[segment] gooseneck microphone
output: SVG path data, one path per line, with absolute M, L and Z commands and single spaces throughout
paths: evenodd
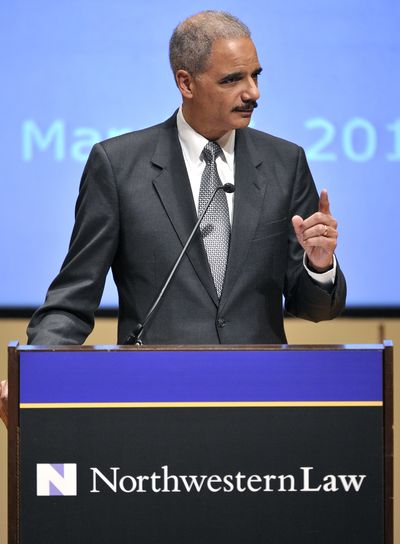
M 235 190 L 235 186 L 230 183 L 226 183 L 216 188 L 212 194 L 207 204 L 198 219 L 193 229 L 167 278 L 156 299 L 146 315 L 142 323 L 138 323 L 134 330 L 129 335 L 125 340 L 124 345 L 143 345 L 141 338 L 145 327 L 156 309 L 171 281 L 182 259 L 185 254 L 190 243 L 210 205 L 215 197 L 216 193 L 220 190 L 222 190 L 226 193 L 233 193 Z

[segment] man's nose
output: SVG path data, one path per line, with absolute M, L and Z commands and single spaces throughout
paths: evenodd
M 255 101 L 259 99 L 260 95 L 260 94 L 257 82 L 252 78 L 250 78 L 247 83 L 246 87 L 243 92 L 242 95 L 242 100 L 245 102 L 250 100 L 254 100 Z

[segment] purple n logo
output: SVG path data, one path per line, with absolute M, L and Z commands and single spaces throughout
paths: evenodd
M 77 496 L 77 465 L 73 463 L 68 463 L 62 464 L 56 463 L 52 464 L 48 463 L 39 463 L 37 466 L 37 496 Z

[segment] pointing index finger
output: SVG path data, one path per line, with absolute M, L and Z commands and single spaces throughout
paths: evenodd
M 319 205 L 319 211 L 323 213 L 330 214 L 330 208 L 329 204 L 328 193 L 326 189 L 322 189 L 320 196 Z

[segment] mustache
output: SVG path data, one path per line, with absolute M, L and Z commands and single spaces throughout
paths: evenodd
M 235 107 L 233 110 L 233 111 L 242 112 L 252 111 L 254 109 L 258 107 L 258 105 L 256 101 L 251 100 L 244 103 L 240 106 Z

